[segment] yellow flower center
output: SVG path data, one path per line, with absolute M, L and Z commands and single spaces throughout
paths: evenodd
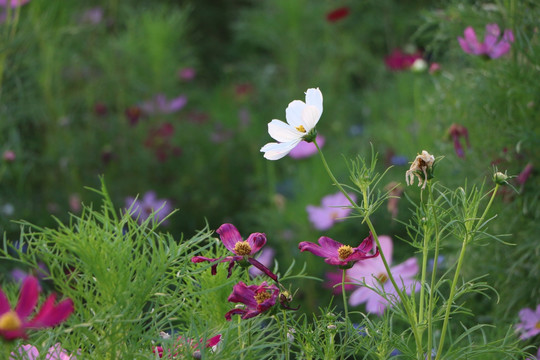
M 535 329 L 540 329 L 540 321 L 538 321 L 535 325 Z
M 296 127 L 297 130 L 303 133 L 306 133 L 306 130 L 303 125 L 299 125 L 301 126 Z
M 254 297 L 258 305 L 262 303 L 268 299 L 270 299 L 272 295 L 266 291 L 259 291 Z
M 15 330 L 19 329 L 22 325 L 22 323 L 19 317 L 15 311 L 9 311 L 0 316 L 0 330 L 8 331 Z
M 338 250 L 338 256 L 340 260 L 344 260 L 348 258 L 353 253 L 353 249 L 351 246 L 347 245 L 342 245 Z
M 234 249 L 234 252 L 238 255 L 243 256 L 251 254 L 252 249 L 251 248 L 251 247 L 247 241 L 236 242 Z
M 376 277 L 381 284 L 384 284 L 388 279 L 388 278 L 387 274 L 381 273 L 380 274 L 376 276 Z

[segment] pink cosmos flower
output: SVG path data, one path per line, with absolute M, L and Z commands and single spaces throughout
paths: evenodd
M 0 0 L 0 6 L 3 7 L 12 6 L 10 7 L 15 8 L 24 5 L 30 1 L 31 0 Z
M 186 81 L 190 81 L 194 79 L 196 75 L 196 71 L 195 69 L 190 67 L 185 67 L 187 68 L 183 68 L 178 71 L 178 75 L 180 79 Z
M 261 285 L 251 285 L 249 286 L 241 281 L 233 287 L 233 291 L 228 298 L 228 302 L 240 303 L 246 306 L 243 308 L 235 308 L 226 313 L 225 318 L 230 322 L 232 315 L 236 314 L 241 315 L 242 319 L 248 319 L 256 316 L 272 308 L 275 304 L 279 294 L 279 290 L 277 286 L 273 284 L 269 286 L 266 282 L 262 282 Z
M 104 14 L 103 8 L 99 7 L 94 7 L 86 10 L 82 13 L 80 21 L 82 23 L 90 24 L 95 25 L 101 23 L 103 19 L 103 12 Z
M 327 281 L 323 285 L 325 288 L 332 289 L 332 292 L 336 295 L 341 294 L 342 290 L 342 273 L 328 272 L 326 274 Z M 355 286 L 354 284 L 351 284 L 351 280 L 346 275 L 345 280 L 345 290 L 350 291 L 354 290 Z
M 312 156 L 318 152 L 317 148 L 313 142 L 309 143 L 303 140 L 294 148 L 289 152 L 289 156 L 296 159 L 306 158 Z M 322 148 L 325 142 L 325 138 L 321 135 L 316 135 L 316 141 L 320 148 Z
M 508 29 L 505 30 L 501 39 L 500 36 L 500 30 L 498 24 L 488 24 L 486 27 L 484 42 L 480 43 L 477 38 L 475 31 L 472 27 L 467 27 L 464 32 L 464 38 L 458 36 L 458 41 L 463 51 L 470 54 L 487 56 L 493 59 L 498 58 L 510 51 L 511 43 L 514 43 L 514 36 L 512 31 Z
M 519 311 L 519 315 L 521 322 L 516 325 L 516 330 L 521 333 L 520 339 L 524 340 L 532 337 L 540 333 L 540 305 L 538 305 L 535 311 L 529 308 L 524 308 Z
M 275 281 L 277 281 L 277 276 L 271 272 L 268 268 L 255 259 L 254 256 L 266 243 L 266 235 L 263 233 L 251 233 L 245 242 L 235 226 L 226 222 L 215 231 L 220 235 L 220 238 L 225 247 L 235 255 L 231 256 L 227 256 L 223 258 L 211 258 L 200 256 L 196 256 L 191 259 L 192 263 L 208 262 L 215 263 L 210 270 L 214 276 L 217 272 L 217 265 L 221 262 L 229 262 L 228 275 L 229 277 L 236 262 L 247 262 L 253 265 Z
M 346 207 L 351 205 L 349 201 L 343 193 L 339 192 L 335 194 L 325 196 L 321 202 L 321 206 L 308 205 L 306 208 L 310 221 L 316 229 L 322 231 L 330 229 L 336 222 L 342 221 L 352 212 L 352 208 Z M 352 200 L 356 202 L 356 196 L 353 194 L 349 194 Z
M 5 150 L 3 154 L 3 160 L 7 162 L 14 162 L 16 159 L 16 155 L 14 151 L 10 150 Z
M 38 350 L 35 346 L 28 344 L 26 345 L 21 345 L 16 351 L 11 353 L 10 360 L 22 359 L 29 360 L 38 360 L 42 359 Z M 62 345 L 58 343 L 51 347 L 50 348 L 45 356 L 45 360 L 75 360 L 77 356 L 68 354 L 61 346 Z
M 460 139 L 462 137 L 464 138 L 468 149 L 470 148 L 470 144 L 469 140 L 468 131 L 466 127 L 462 125 L 454 123 L 450 127 L 448 131 L 449 136 L 451 137 L 454 143 L 454 148 L 456 153 L 460 158 L 464 158 L 465 156 L 463 148 L 461 144 Z
M 0 288 L 0 335 L 7 340 L 12 340 L 18 338 L 27 338 L 26 330 L 54 327 L 67 319 L 74 310 L 72 299 L 66 299 L 55 305 L 56 296 L 53 294 L 48 297 L 37 314 L 29 321 L 28 316 L 35 310 L 39 297 L 39 284 L 37 278 L 28 275 L 23 282 L 17 304 L 13 311 L 4 292 Z
M 167 199 L 157 199 L 156 191 L 147 191 L 141 199 L 136 199 L 133 197 L 127 197 L 125 200 L 126 208 L 130 211 L 130 215 L 141 224 L 148 219 L 151 214 L 154 213 L 156 222 L 159 222 L 172 212 L 172 207 Z
M 345 267 L 351 265 L 360 260 L 364 260 L 377 257 L 379 254 L 378 248 L 374 254 L 370 254 L 370 252 L 373 248 L 374 241 L 371 232 L 368 237 L 364 239 L 362 243 L 358 247 L 354 248 L 348 245 L 344 245 L 330 238 L 323 236 L 318 239 L 319 245 L 311 242 L 300 242 L 299 247 L 300 251 L 308 251 L 317 256 L 324 257 L 326 263 Z
M 391 301 L 399 301 L 397 293 L 389 278 L 381 258 L 380 257 L 363 261 L 355 264 L 352 268 L 348 269 L 346 275 L 354 281 L 361 282 L 365 282 L 367 286 L 378 289 L 386 294 Z M 353 291 L 349 299 L 350 306 L 356 306 L 362 303 L 366 303 L 366 309 L 368 313 L 373 313 L 378 315 L 382 315 L 385 309 L 390 305 L 387 299 L 368 287 L 360 285 L 357 289 Z M 413 257 L 400 264 L 390 268 L 391 272 L 397 283 L 408 294 L 419 290 L 415 285 L 416 282 L 414 276 L 418 273 L 419 269 L 416 258 Z M 381 251 L 385 256 L 390 266 L 392 259 L 393 246 L 392 239 L 388 236 L 379 236 L 379 240 L 381 247 Z
M 198 343 L 193 339 L 185 339 L 181 336 L 179 336 L 175 344 L 175 352 L 173 355 L 169 349 L 168 358 L 174 359 L 183 358 L 179 353 L 182 349 L 184 345 L 190 346 L 192 352 L 197 352 L 199 346 L 203 343 L 203 339 L 200 339 Z M 221 340 L 221 334 L 219 334 L 207 340 L 205 346 L 207 348 L 213 348 L 217 346 Z M 159 356 L 159 358 L 162 358 L 164 354 L 164 350 L 162 346 L 153 347 L 153 352 Z
M 168 100 L 164 94 L 158 94 L 152 99 L 147 101 L 141 105 L 142 110 L 148 114 L 168 114 L 176 112 L 182 109 L 187 103 L 187 97 L 183 95 L 177 97 L 170 100 Z

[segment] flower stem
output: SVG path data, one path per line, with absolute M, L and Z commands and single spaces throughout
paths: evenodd
M 435 226 L 435 249 L 433 259 L 433 264 L 430 289 L 427 320 L 428 324 L 427 350 L 431 360 L 432 338 L 432 328 L 433 304 L 435 288 L 435 283 L 438 261 L 439 252 L 440 236 L 438 220 L 434 205 L 431 183 L 428 183 L 429 198 L 429 202 L 431 206 L 433 214 Z
M 455 294 L 457 288 L 457 284 L 467 245 L 470 240 L 471 229 L 467 229 L 467 233 L 463 242 L 456 269 L 452 283 L 445 313 L 443 325 L 441 332 L 440 340 L 435 360 L 437 360 L 441 357 L 444 344 L 445 336 L 447 331 L 450 313 Z M 481 224 L 492 204 L 495 196 L 498 190 L 499 184 L 496 184 L 489 202 L 484 211 L 483 215 L 478 220 L 477 224 Z
M 342 269 L 342 281 L 341 285 L 342 289 L 343 303 L 344 309 L 345 319 L 347 322 L 348 316 L 348 307 L 347 303 L 345 287 L 346 275 L 346 270 L 344 269 Z

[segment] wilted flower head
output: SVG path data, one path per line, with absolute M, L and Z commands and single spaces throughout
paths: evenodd
M 306 158 L 312 156 L 318 152 L 317 148 L 314 143 L 311 142 L 301 141 L 298 145 L 289 152 L 289 156 L 296 159 Z M 321 135 L 316 135 L 316 141 L 320 148 L 322 148 L 325 142 L 325 138 Z
M 265 282 L 262 282 L 261 285 L 251 285 L 249 286 L 241 281 L 233 287 L 233 291 L 228 298 L 229 302 L 244 304 L 246 306 L 235 308 L 226 313 L 225 318 L 230 321 L 232 315 L 237 314 L 241 315 L 243 319 L 248 319 L 256 316 L 270 309 L 275 305 L 279 293 L 279 289 L 275 284 L 269 285 Z
M 225 247 L 235 255 L 222 258 L 211 258 L 200 256 L 196 256 L 191 259 L 192 263 L 208 262 L 215 263 L 211 270 L 214 276 L 217 272 L 217 265 L 221 262 L 228 262 L 229 264 L 228 275 L 229 277 L 236 262 L 248 263 L 253 265 L 275 281 L 277 281 L 277 276 L 271 272 L 268 268 L 255 259 L 254 256 L 266 243 L 266 235 L 263 233 L 251 233 L 246 241 L 243 240 L 241 235 L 235 226 L 226 222 L 218 228 L 216 232 L 220 235 L 220 238 Z
M 540 305 L 538 305 L 535 311 L 529 308 L 524 308 L 519 311 L 519 317 L 521 322 L 516 325 L 516 330 L 521 333 L 520 339 L 524 340 L 530 338 L 540 333 Z
M 347 270 L 346 274 L 351 281 L 364 282 L 370 287 L 378 289 L 394 300 L 399 300 L 396 290 L 390 280 L 382 259 L 379 257 L 356 263 L 353 267 Z M 368 287 L 360 286 L 352 292 L 349 301 L 350 305 L 355 306 L 365 302 L 367 312 L 381 315 L 389 304 L 387 299 Z M 416 258 L 413 257 L 400 264 L 390 268 L 392 275 L 396 280 L 397 284 L 410 295 L 416 287 L 414 278 L 419 270 Z M 387 236 L 379 236 L 379 240 L 381 247 L 381 251 L 385 256 L 389 265 L 392 263 L 393 243 L 391 238 Z
M 371 233 L 359 246 L 354 248 L 348 245 L 344 245 L 328 237 L 323 236 L 318 239 L 319 245 L 311 242 L 300 242 L 299 247 L 300 251 L 308 251 L 317 256 L 323 257 L 325 258 L 325 262 L 331 265 L 336 265 L 344 267 L 352 266 L 355 262 L 379 256 L 378 248 L 373 255 L 371 252 L 374 246 L 374 241 Z
M 484 42 L 480 43 L 477 38 L 475 31 L 472 27 L 467 27 L 464 32 L 464 38 L 458 36 L 458 41 L 462 49 L 467 53 L 475 55 L 482 55 L 493 59 L 501 56 L 509 52 L 511 46 L 510 44 L 514 42 L 514 36 L 512 31 L 508 29 L 504 31 L 502 38 L 500 38 L 500 30 L 498 24 L 488 24 L 486 27 Z
M 316 133 L 315 128 L 323 112 L 323 98 L 321 90 L 312 88 L 306 91 L 306 102 L 295 100 L 290 103 L 286 110 L 286 115 L 287 123 L 274 119 L 268 125 L 268 131 L 271 137 L 278 142 L 269 143 L 262 147 L 260 151 L 264 153 L 265 158 L 271 160 L 278 160 L 285 156 L 303 140 L 311 142 L 315 139 Z
M 325 196 L 321 201 L 321 206 L 308 205 L 306 209 L 308 213 L 309 219 L 315 228 L 322 231 L 330 229 L 336 222 L 344 220 L 352 211 L 350 202 L 344 194 L 340 192 Z M 356 197 L 354 194 L 350 194 L 351 200 L 356 201 Z
M 453 123 L 448 130 L 448 134 L 452 139 L 454 143 L 454 148 L 456 153 L 460 158 L 464 158 L 465 156 L 462 145 L 461 144 L 460 139 L 462 136 L 465 140 L 468 149 L 470 148 L 470 144 L 469 140 L 468 131 L 466 127 L 462 125 Z
M 432 173 L 433 165 L 435 160 L 434 156 L 423 150 L 421 154 L 416 157 L 410 168 L 406 173 L 406 181 L 407 185 L 413 185 L 415 175 L 418 179 L 418 186 L 422 186 L 424 190 L 428 180 L 432 177 Z
M 16 352 L 11 352 L 10 360 L 22 359 L 27 360 L 38 360 L 42 359 L 38 350 L 35 346 L 29 344 L 18 346 Z M 66 350 L 62 348 L 60 343 L 58 343 L 51 347 L 50 348 L 45 356 L 45 360 L 75 360 L 77 357 L 74 355 L 70 355 Z
M 158 199 L 155 191 L 148 191 L 143 195 L 142 199 L 136 199 L 132 197 L 127 197 L 125 201 L 126 207 L 130 212 L 130 215 L 137 220 L 140 225 L 149 218 L 148 217 L 153 213 L 154 213 L 156 223 L 166 218 L 173 210 L 169 200 L 165 199 Z
M 15 309 L 11 309 L 7 297 L 0 288 L 0 335 L 7 340 L 19 338 L 27 338 L 26 330 L 54 327 L 67 319 L 73 311 L 73 303 L 71 299 L 66 299 L 55 305 L 56 296 L 53 294 L 48 297 L 36 315 L 30 321 L 27 317 L 35 310 L 39 297 L 40 288 L 37 278 L 28 275 L 25 279 L 22 285 L 18 301 Z

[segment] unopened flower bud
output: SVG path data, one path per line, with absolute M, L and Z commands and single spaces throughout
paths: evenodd
M 426 71 L 428 67 L 427 63 L 424 59 L 420 58 L 419 58 L 415 60 L 411 67 L 411 70 L 414 72 L 422 72 Z
M 499 171 L 494 174 L 493 179 L 494 182 L 499 185 L 502 185 L 506 184 L 508 177 L 507 175 Z
M 329 324 L 327 327 L 328 330 L 335 330 L 337 328 L 336 325 L 332 324 Z

